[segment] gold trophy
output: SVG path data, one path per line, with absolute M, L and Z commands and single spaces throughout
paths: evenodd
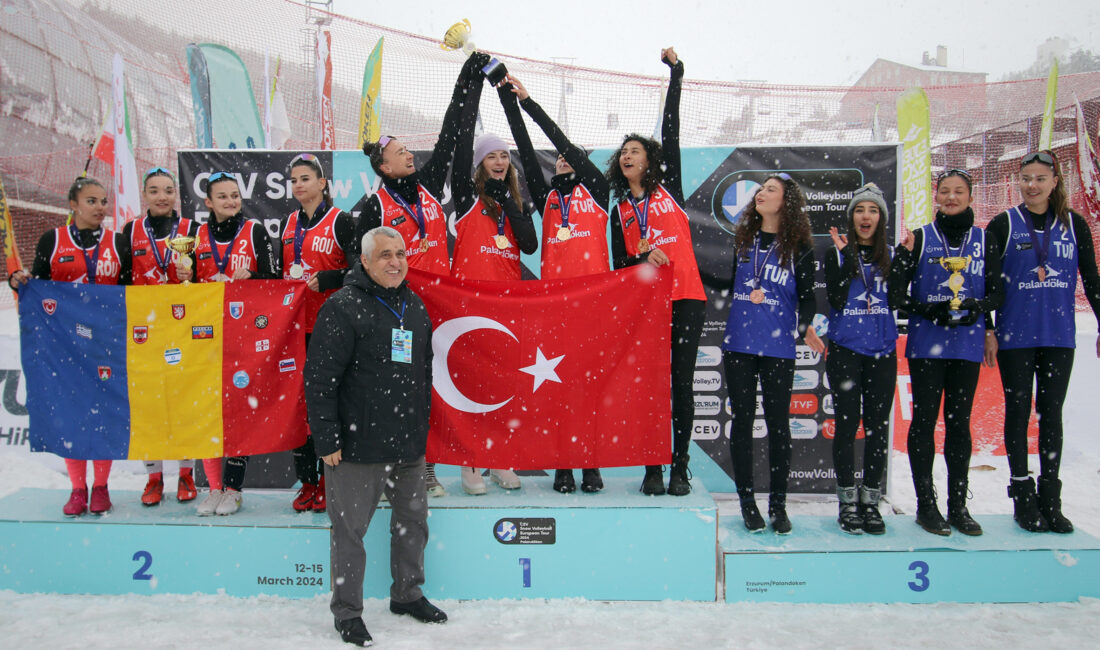
M 476 47 L 474 42 L 469 40 L 471 31 L 471 24 L 468 19 L 465 19 L 452 25 L 446 32 L 443 41 L 440 46 L 443 49 L 452 51 L 460 49 L 469 57 L 474 51 Z
M 971 256 L 965 256 L 947 257 L 945 256 L 940 258 L 940 263 L 943 268 L 951 272 L 947 283 L 954 296 L 949 303 L 949 307 L 952 311 L 953 320 L 959 320 L 962 315 L 959 311 L 962 302 L 959 298 L 958 295 L 964 284 L 964 278 L 961 271 L 967 267 L 971 260 Z
M 167 241 L 168 247 L 176 253 L 176 258 L 175 262 L 177 266 L 185 269 L 189 269 L 193 266 L 193 262 L 189 256 L 195 248 L 196 238 L 187 236 L 178 236 Z M 183 281 L 182 284 L 190 284 L 190 281 Z

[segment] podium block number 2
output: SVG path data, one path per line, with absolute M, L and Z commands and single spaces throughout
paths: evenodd
M 147 551 L 142 550 L 134 553 L 132 559 L 133 561 L 142 563 L 138 569 L 133 573 L 133 580 L 151 580 L 153 576 L 148 571 L 152 563 L 152 555 Z
M 908 582 L 908 587 L 915 592 L 922 592 L 928 589 L 930 585 L 929 574 L 929 566 L 926 562 L 917 560 L 910 563 L 908 569 L 914 572 L 913 576 L 914 580 Z

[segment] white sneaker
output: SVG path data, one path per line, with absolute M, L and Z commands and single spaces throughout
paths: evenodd
M 491 480 L 496 483 L 502 488 L 510 490 L 519 489 L 521 486 L 520 480 L 516 473 L 510 470 L 494 469 L 489 471 Z
M 196 513 L 199 516 L 209 516 L 215 514 L 223 498 L 224 494 L 223 490 L 217 490 L 211 489 L 201 503 L 197 504 Z
M 485 482 L 480 474 L 475 468 L 463 467 L 461 470 L 461 474 L 463 490 L 467 495 L 481 495 L 486 494 L 487 490 Z
M 435 463 L 426 464 L 425 480 L 426 486 L 426 492 L 429 497 L 441 497 L 446 496 L 446 491 L 435 475 Z
M 242 502 L 242 496 L 240 491 L 227 488 L 223 492 L 223 497 L 216 509 L 216 515 L 228 515 L 235 514 L 241 508 Z

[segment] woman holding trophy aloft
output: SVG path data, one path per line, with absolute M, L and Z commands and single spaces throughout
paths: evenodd
M 927 531 L 939 535 L 950 535 L 952 525 L 965 535 L 982 535 L 981 526 L 971 517 L 966 506 L 971 449 L 970 416 L 983 356 L 988 314 L 999 306 L 1003 296 L 999 245 L 973 224 L 971 177 L 964 171 L 954 169 L 941 173 L 936 186 L 935 199 L 939 209 L 933 221 L 909 235 L 896 251 L 889 284 L 892 304 L 909 313 L 909 329 L 906 350 L 911 377 L 913 417 L 908 435 L 908 449 L 917 501 L 916 522 Z M 935 453 L 934 434 L 942 397 L 945 425 L 944 457 L 948 475 L 948 517 L 946 522 L 938 507 L 932 472 Z
M 158 285 L 187 283 L 193 278 L 193 260 L 189 254 L 200 224 L 179 216 L 176 211 L 177 185 L 175 177 L 167 168 L 157 166 L 144 173 L 142 195 L 147 207 L 146 215 L 124 225 L 123 236 L 131 245 L 133 285 Z M 140 501 L 147 506 L 155 506 L 161 502 L 163 494 L 163 460 L 145 460 L 145 466 L 149 477 Z M 197 495 L 193 476 L 194 460 L 180 460 L 177 496 L 179 502 L 192 501 Z M 184 249 L 186 253 L 175 252 L 175 246 Z

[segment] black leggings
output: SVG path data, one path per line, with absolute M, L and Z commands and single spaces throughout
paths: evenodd
M 732 415 L 730 446 L 735 481 L 739 494 L 750 494 L 754 491 L 753 468 L 753 426 L 756 408 L 756 387 L 759 380 L 762 390 L 764 415 L 768 434 L 770 475 L 769 490 L 775 494 L 786 494 L 791 462 L 791 440 L 789 416 L 795 360 L 724 351 L 723 360 Z
M 889 418 L 895 390 L 897 371 L 897 358 L 895 352 L 877 358 L 864 355 L 830 342 L 826 361 L 828 377 L 834 399 L 836 427 L 832 450 L 838 487 L 855 487 L 854 456 L 854 443 L 861 418 L 863 423 L 865 435 L 863 466 L 863 484 L 869 488 L 879 489 L 889 448 Z
M 318 459 L 313 444 L 312 437 L 307 435 L 307 439 L 304 444 L 293 450 L 293 461 L 296 477 L 302 484 L 316 485 L 319 481 L 320 472 Z M 311 333 L 306 333 L 305 338 L 306 349 L 308 350 L 311 337 Z
M 1058 479 L 1063 437 L 1062 412 L 1074 359 L 1074 348 L 1039 347 L 997 351 L 997 359 L 1005 397 L 1005 415 L 1004 436 L 1011 477 L 1028 477 L 1028 450 L 1027 429 L 1031 411 L 1033 387 L 1037 386 L 1035 393 L 1035 410 L 1038 416 L 1039 428 L 1038 444 L 1040 463 L 1040 476 L 1049 479 Z
M 705 301 L 688 299 L 672 301 L 671 344 L 671 396 L 673 431 L 673 456 L 682 456 L 687 454 L 690 446 L 694 414 L 694 374 L 697 358 L 699 343 L 705 319 Z
M 948 478 L 961 481 L 967 479 L 972 446 L 970 427 L 970 416 L 980 371 L 980 362 L 952 359 L 921 359 L 909 359 L 913 405 L 913 416 L 908 435 L 908 452 L 914 482 L 931 478 L 935 452 L 934 434 L 942 397 L 945 426 L 944 459 L 948 470 Z

